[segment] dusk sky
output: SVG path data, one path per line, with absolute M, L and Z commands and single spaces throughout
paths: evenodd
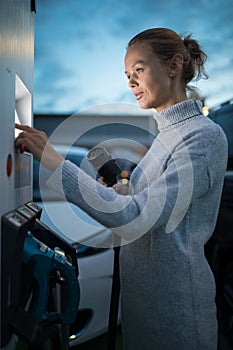
M 34 111 L 38 113 L 72 113 L 84 110 L 93 106 L 115 102 L 136 103 L 135 99 L 127 85 L 127 80 L 124 73 L 124 57 L 128 41 L 137 33 L 150 27 L 168 27 L 181 34 L 186 33 L 192 33 L 208 56 L 206 67 L 209 76 L 209 80 L 202 80 L 192 85 L 199 87 L 202 96 L 206 97 L 206 105 L 212 107 L 233 98 L 233 0 L 196 0 L 191 2 L 186 0 L 146 0 L 142 1 L 132 0 L 37 0 L 37 12 L 35 18 L 35 56 Z

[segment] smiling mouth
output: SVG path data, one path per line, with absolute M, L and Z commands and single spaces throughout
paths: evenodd
M 140 92 L 135 94 L 136 100 L 140 100 L 142 98 L 143 94 L 143 92 Z

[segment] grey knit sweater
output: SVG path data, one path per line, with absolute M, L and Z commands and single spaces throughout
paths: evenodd
M 212 235 L 217 217 L 227 157 L 227 141 L 221 128 L 202 115 L 201 104 L 195 100 L 187 100 L 155 114 L 159 132 L 151 147 L 132 174 L 128 195 L 119 195 L 113 189 L 102 186 L 69 161 L 65 161 L 50 177 L 48 184 L 51 188 L 63 194 L 71 201 L 79 206 L 104 225 L 112 229 L 122 240 L 123 245 L 120 256 L 122 323 L 124 350 L 217 350 L 217 326 L 215 300 L 215 285 L 213 276 L 204 255 L 204 245 Z

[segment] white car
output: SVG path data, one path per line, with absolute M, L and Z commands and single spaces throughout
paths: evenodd
M 95 244 L 87 245 L 79 244 L 82 239 L 82 235 L 92 237 L 91 243 L 95 237 L 98 237 L 98 246 L 105 247 L 104 242 L 110 236 L 111 231 L 96 221 L 78 207 L 61 199 L 54 191 L 49 190 L 45 185 L 50 172 L 42 167 L 39 171 L 39 164 L 35 160 L 34 165 L 34 184 L 33 189 L 34 201 L 43 208 L 42 212 L 41 221 L 60 236 L 73 243 L 76 239 L 78 243 L 77 255 L 79 270 L 80 298 L 80 304 L 76 321 L 70 327 L 70 346 L 77 345 L 92 339 L 106 332 L 108 328 L 109 311 L 111 295 L 114 251 L 109 248 L 96 248 Z M 128 141 L 124 144 L 115 143 L 111 142 L 109 146 L 107 142 L 103 144 L 118 161 L 122 169 L 126 170 L 130 173 L 146 152 L 148 148 Z M 80 166 L 90 175 L 95 178 L 96 172 L 90 163 L 86 160 L 86 156 L 89 150 L 87 148 L 74 146 L 69 148 L 63 145 L 54 145 L 55 149 L 67 159 Z M 120 322 L 120 312 L 119 314 L 118 322 Z M 103 244 L 99 241 L 103 239 Z
M 113 250 L 108 248 L 104 249 L 78 244 L 77 254 L 79 271 L 80 297 L 80 305 L 76 320 L 70 327 L 70 332 L 69 345 L 73 346 L 87 341 L 106 332 L 108 327 L 109 309 L 112 283 L 113 261 Z M 34 160 L 34 184 L 33 188 L 34 200 L 42 209 L 41 221 L 56 233 L 68 241 L 72 241 L 75 229 L 79 235 L 83 233 L 93 235 L 98 233 L 104 237 L 109 235 L 110 231 L 98 223 L 79 208 L 69 202 L 70 207 L 79 221 L 74 228 L 73 222 L 67 220 L 64 216 L 64 208 L 67 203 L 63 200 L 54 192 L 46 188 L 45 182 L 49 172 L 45 169 L 39 170 L 39 164 Z M 66 155 L 66 146 L 55 145 L 56 150 L 68 159 L 79 165 L 83 160 L 88 152 L 88 149 L 80 147 L 72 146 Z M 56 224 L 56 218 L 62 218 L 65 223 L 66 230 L 60 230 Z M 90 175 L 95 176 L 95 171 L 88 162 L 84 167 Z M 43 201 L 41 201 L 40 190 L 43 194 Z M 51 217 L 50 212 L 56 213 Z M 40 174 L 40 186 L 39 183 L 39 172 Z M 72 239 L 70 234 L 72 230 Z

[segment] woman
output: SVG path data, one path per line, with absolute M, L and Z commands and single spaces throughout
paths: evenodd
M 123 241 L 120 258 L 121 280 L 122 327 L 124 350 L 187 350 L 217 350 L 217 328 L 214 279 L 204 255 L 204 246 L 213 233 L 216 221 L 222 188 L 227 156 L 227 142 L 221 128 L 202 115 L 201 103 L 196 100 L 189 100 L 186 95 L 187 85 L 192 79 L 201 77 L 204 73 L 204 63 L 206 58 L 197 41 L 188 36 L 183 39 L 173 31 L 163 28 L 153 28 L 145 31 L 137 35 L 129 42 L 125 58 L 125 71 L 128 78 L 128 84 L 141 108 L 154 108 L 159 132 L 150 149 L 132 173 L 128 195 L 118 194 L 118 187 L 108 188 L 92 179 L 80 169 L 56 153 L 48 142 L 45 134 L 35 129 L 24 126 L 18 126 L 22 131 L 14 143 L 20 151 L 28 150 L 45 166 L 54 171 L 48 182 L 51 188 L 63 194 L 104 225 L 111 228 Z

